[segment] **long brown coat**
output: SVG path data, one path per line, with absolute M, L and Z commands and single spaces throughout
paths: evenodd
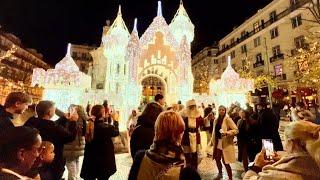
M 236 162 L 235 149 L 233 139 L 234 141 L 234 136 L 238 133 L 238 129 L 236 125 L 231 118 L 227 115 L 226 115 L 222 123 L 221 129 L 229 134 L 228 136 L 222 136 L 222 147 L 223 157 L 226 164 L 228 164 Z M 214 122 L 213 130 L 212 135 L 212 141 L 213 147 L 214 147 L 215 147 L 215 143 L 219 143 L 217 141 L 219 140 L 215 139 L 215 128 L 217 123 L 218 118 L 216 118 Z M 215 150 L 214 148 L 213 148 L 213 154 Z

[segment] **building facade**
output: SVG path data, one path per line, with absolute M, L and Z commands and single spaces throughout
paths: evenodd
M 275 0 L 259 11 L 238 27 L 219 41 L 219 52 L 217 55 L 218 64 L 220 68 L 219 73 L 224 70 L 227 65 L 226 60 L 227 56 L 231 56 L 233 66 L 236 70 L 248 65 L 251 71 L 256 75 L 265 74 L 271 75 L 276 81 L 279 87 L 290 92 L 298 86 L 295 76 L 296 69 L 289 60 L 296 54 L 298 49 L 306 47 L 305 38 L 309 33 L 310 28 L 318 24 L 314 23 L 315 19 L 311 12 L 305 8 L 302 8 L 310 5 L 307 0 Z M 267 96 L 268 94 L 268 90 L 267 93 L 258 95 Z
M 211 46 L 205 48 L 195 55 L 192 59 L 192 72 L 194 77 L 193 92 L 195 93 L 204 94 L 204 93 L 208 94 L 209 92 L 209 84 L 212 78 L 216 78 L 216 77 L 219 73 L 218 58 L 217 60 L 216 56 L 218 52 L 218 47 L 216 46 Z
M 43 55 L 39 53 L 33 49 L 25 48 L 21 42 L 21 40 L 12 34 L 0 31 L 0 56 L 3 56 L 8 50 L 14 49 L 13 54 L 9 57 L 2 59 L 0 63 L 0 76 L 6 79 L 12 80 L 17 82 L 20 81 L 26 84 L 31 84 L 31 80 L 32 72 L 34 68 L 42 68 L 47 69 L 50 67 L 47 63 L 43 61 Z
M 79 68 L 79 70 L 85 73 L 88 73 L 91 63 L 92 65 L 93 59 L 91 55 L 90 52 L 96 48 L 97 47 L 85 45 L 81 45 L 71 44 L 71 55 L 75 62 Z

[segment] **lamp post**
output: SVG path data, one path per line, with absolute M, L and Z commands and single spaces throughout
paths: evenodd
M 268 75 L 270 75 L 269 60 L 268 54 L 268 50 L 266 40 L 266 39 L 264 36 L 265 44 L 266 55 L 266 59 L 267 71 Z M 268 88 L 269 99 L 271 110 L 273 106 L 272 103 L 272 96 L 271 89 L 272 91 L 270 84 L 268 83 L 267 82 Z

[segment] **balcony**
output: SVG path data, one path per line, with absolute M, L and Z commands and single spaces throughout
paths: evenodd
M 286 74 L 282 74 L 280 75 L 276 75 L 275 74 L 274 79 L 279 81 L 286 80 L 287 80 L 287 78 Z
M 299 0 L 297 2 L 278 14 L 274 17 L 263 23 L 257 28 L 249 32 L 248 31 L 242 36 L 238 38 L 235 39 L 237 40 L 233 43 L 229 45 L 226 45 L 226 47 L 220 50 L 217 54 L 217 56 L 227 51 L 238 44 L 252 36 L 262 30 L 266 28 L 272 24 L 276 22 L 282 18 L 288 15 L 295 10 L 301 7 L 310 1 L 306 0 Z
M 274 55 L 273 57 L 270 57 L 270 63 L 280 60 L 283 60 L 284 58 L 284 54 L 276 54 L 278 55 Z
M 260 62 L 255 62 L 253 65 L 254 69 L 255 68 L 259 67 L 264 66 L 264 61 L 258 61 Z

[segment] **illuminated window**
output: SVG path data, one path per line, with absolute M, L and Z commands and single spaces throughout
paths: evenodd
M 280 64 L 274 66 L 275 75 L 277 76 L 281 76 L 283 72 L 282 65 Z

